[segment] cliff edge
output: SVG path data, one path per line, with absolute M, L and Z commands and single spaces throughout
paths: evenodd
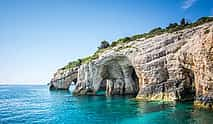
M 119 44 L 109 49 L 104 50 L 98 57 L 93 60 L 70 69 L 59 69 L 55 74 L 50 84 L 50 89 L 68 89 L 71 83 L 75 84 L 75 90 L 72 92 L 76 95 L 94 95 L 98 94 L 103 90 L 107 96 L 116 95 L 136 95 L 137 99 L 150 100 L 183 101 L 194 100 L 196 106 L 209 108 L 213 109 L 213 22 L 211 21 L 204 24 L 172 32 L 168 32 L 149 38 L 139 38 L 126 43 Z

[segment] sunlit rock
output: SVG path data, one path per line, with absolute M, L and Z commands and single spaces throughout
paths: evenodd
M 132 95 L 137 94 L 137 99 L 150 100 L 181 101 L 194 100 L 196 106 L 209 108 L 213 108 L 212 103 L 213 105 L 213 21 L 196 27 L 179 31 L 172 33 L 167 33 L 147 39 L 138 39 L 125 44 L 121 44 L 117 46 L 107 50 L 99 56 L 100 57 L 86 64 L 81 65 L 74 74 L 69 74 L 65 76 L 58 71 L 51 82 L 51 86 L 56 89 L 66 89 L 74 79 L 77 79 L 76 87 L 74 91 L 74 95 L 95 95 L 100 91 L 105 91 L 105 96 L 118 95 Z M 207 33 L 206 30 L 210 30 Z

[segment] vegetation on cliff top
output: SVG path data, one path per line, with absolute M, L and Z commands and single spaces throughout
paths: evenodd
M 171 23 L 165 28 L 158 27 L 153 29 L 147 33 L 139 34 L 129 37 L 122 38 L 112 42 L 110 45 L 109 42 L 104 40 L 104 42 L 103 40 L 98 48 L 98 49 L 93 55 L 70 62 L 65 66 L 62 68 L 61 68 L 62 70 L 74 68 L 79 66 L 82 64 L 87 63 L 93 60 L 98 58 L 102 52 L 103 53 L 106 50 L 110 49 L 118 45 L 119 44 L 127 43 L 141 38 L 146 38 L 144 39 L 150 38 L 155 36 L 160 35 L 164 33 L 170 33 L 181 30 L 188 28 L 196 27 L 197 26 L 208 22 L 213 21 L 213 17 L 202 17 L 193 23 L 189 23 L 191 22 L 186 21 L 186 19 L 181 19 L 180 24 L 176 23 Z

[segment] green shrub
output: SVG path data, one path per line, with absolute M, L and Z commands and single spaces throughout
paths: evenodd
M 178 24 L 176 23 L 170 23 L 169 26 L 166 27 L 167 30 L 172 29 L 178 27 Z
M 97 48 L 100 49 L 104 49 L 110 46 L 108 41 L 104 41 L 106 40 L 102 41 L 101 42 L 101 43 L 99 47 Z
M 158 27 L 153 29 L 148 33 L 154 33 L 163 32 L 164 30 L 160 27 Z
M 132 40 L 131 39 L 130 37 L 124 37 L 126 38 L 122 38 L 117 41 L 117 42 L 122 43 L 126 43 Z
M 73 61 L 68 63 L 67 65 L 60 69 L 62 69 L 63 70 L 76 67 L 81 65 L 81 62 L 79 58 L 77 61 Z
M 213 17 L 203 17 L 199 18 L 195 23 L 198 24 L 203 24 L 207 22 L 213 21 Z
M 117 45 L 119 43 L 117 41 L 113 41 L 110 46 L 113 47 Z
M 139 38 L 144 38 L 146 34 L 146 33 L 142 34 L 138 34 L 131 37 L 133 39 L 131 40 L 141 39 Z

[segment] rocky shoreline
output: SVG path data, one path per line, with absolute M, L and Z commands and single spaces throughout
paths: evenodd
M 209 108 L 213 109 L 213 22 L 209 22 L 192 28 L 189 28 L 171 33 L 165 33 L 148 39 L 142 38 L 123 44 L 118 45 L 103 52 L 98 58 L 87 63 L 74 68 L 64 70 L 60 69 L 55 73 L 53 78 L 50 83 L 50 89 L 67 90 L 73 81 L 76 86 L 74 92 L 75 95 L 95 95 L 101 91 L 105 91 L 107 96 L 116 95 L 136 95 L 136 99 L 149 100 L 180 101 L 191 101 L 193 100 L 196 106 L 204 108 Z

